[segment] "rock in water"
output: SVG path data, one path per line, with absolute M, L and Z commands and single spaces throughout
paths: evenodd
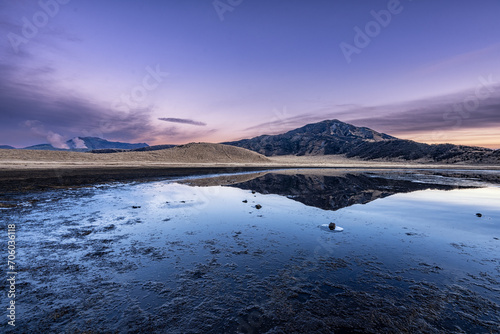
M 328 226 L 330 230 L 335 230 L 336 226 L 336 224 L 334 223 L 330 223 Z
M 482 217 L 482 214 L 480 213 L 476 213 L 477 218 L 478 217 Z

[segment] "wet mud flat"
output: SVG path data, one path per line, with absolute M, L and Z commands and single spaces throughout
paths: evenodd
M 265 170 L 269 168 L 258 167 L 155 167 L 117 167 L 86 167 L 64 168 L 52 168 L 5 170 L 0 170 L 0 193 L 10 193 L 74 187 L 85 186 L 115 182 L 136 181 L 149 181 L 157 179 L 162 179 L 212 174 L 231 173 Z
M 18 332 L 121 333 L 402 333 L 492 333 L 500 331 L 500 211 L 496 204 L 500 198 L 500 189 L 492 183 L 477 187 L 450 187 L 450 178 L 442 182 L 439 176 L 427 191 L 419 183 L 414 192 L 395 192 L 379 197 L 382 188 L 393 184 L 395 176 L 389 183 L 374 179 L 373 172 L 359 178 L 340 176 L 350 198 L 342 208 L 325 209 L 323 200 L 305 205 L 285 191 L 281 183 L 300 184 L 302 193 L 340 182 L 320 176 L 285 180 L 280 176 L 274 181 L 260 172 L 253 181 L 246 176 L 231 178 L 234 185 L 221 187 L 202 180 L 187 180 L 191 185 L 167 181 L 126 184 L 115 183 L 83 188 L 13 194 L 3 203 L 1 225 L 16 223 L 18 239 Z M 327 231 L 320 227 L 332 221 L 345 229 L 340 234 Z M 265 195 L 248 185 L 259 180 L 265 184 Z M 356 188 L 363 193 L 374 193 L 371 197 L 355 195 Z M 6 288 L 1 286 L 4 305 Z M 342 197 L 336 192 L 331 197 L 336 200 Z M 196 181 L 211 185 L 195 186 Z

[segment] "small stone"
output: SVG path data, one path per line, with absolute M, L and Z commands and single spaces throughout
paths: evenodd
M 263 207 L 259 204 L 258 204 L 254 207 L 259 210 L 260 209 Z
M 480 213 L 476 213 L 477 218 L 478 217 L 482 217 L 482 214 Z
M 248 203 L 248 201 L 246 200 L 241 201 L 244 203 Z
M 141 206 L 132 206 L 133 209 L 137 209 L 141 208 Z
M 252 194 L 255 194 L 257 192 L 253 190 L 252 189 Z
M 332 222 L 328 225 L 328 226 L 330 230 L 335 230 L 336 226 L 336 224 Z

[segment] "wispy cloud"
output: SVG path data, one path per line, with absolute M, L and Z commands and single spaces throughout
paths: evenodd
M 67 149 L 69 148 L 64 139 L 60 134 L 51 131 L 47 131 L 44 126 L 40 121 L 34 120 L 29 120 L 25 122 L 24 121 L 24 125 L 30 129 L 35 135 L 42 137 L 47 140 L 49 144 L 56 148 Z
M 19 79 L 20 68 L 14 65 L 0 64 L 0 114 L 2 115 L 0 125 L 0 143 L 10 144 L 21 147 L 45 142 L 49 142 L 56 147 L 65 148 L 65 141 L 74 137 L 93 136 L 111 140 L 134 142 L 145 142 L 149 144 L 175 144 L 189 142 L 210 136 L 220 130 L 212 128 L 207 128 L 205 123 L 192 120 L 169 118 L 162 119 L 173 124 L 155 122 L 153 108 L 134 109 L 127 112 L 122 112 L 114 110 L 108 106 L 97 103 L 92 99 L 51 88 L 53 80 L 52 76 L 53 70 L 49 67 L 40 67 L 23 69 L 23 76 L 29 77 L 30 81 Z M 191 129 L 182 128 L 176 124 L 190 124 L 198 127 Z
M 430 99 L 411 101 L 406 103 L 374 107 L 373 113 L 368 113 L 364 110 L 353 113 L 351 120 L 354 124 L 368 126 L 380 131 L 388 132 L 390 134 L 406 134 L 439 131 L 446 131 L 459 129 L 466 130 L 475 130 L 498 127 L 500 126 L 500 85 L 489 86 L 492 92 L 489 97 L 481 100 L 475 100 L 477 104 L 472 105 L 467 103 L 474 100 L 474 91 L 466 91 L 450 95 L 442 96 Z
M 280 134 L 308 124 L 318 122 L 327 119 L 337 119 L 358 126 L 363 126 L 392 135 L 409 135 L 416 133 L 444 132 L 458 129 L 475 131 L 482 129 L 500 127 L 500 85 L 496 84 L 491 86 L 481 88 L 483 94 L 489 93 L 489 97 L 482 99 L 476 99 L 476 90 L 469 90 L 453 94 L 395 104 L 372 106 L 361 106 L 351 105 L 345 106 L 335 105 L 277 119 L 271 118 L 265 122 L 245 128 L 242 138 L 246 138 L 266 134 Z M 474 105 L 469 104 L 474 101 Z
M 78 96 L 50 88 L 50 76 L 46 75 L 39 79 L 36 75 L 29 76 L 30 81 L 18 80 L 19 70 L 17 66 L 0 65 L 0 111 L 1 115 L 0 134 L 0 142 L 12 143 L 19 146 L 36 144 L 43 140 L 50 142 L 58 147 L 63 147 L 64 139 L 68 139 L 78 136 L 92 136 L 121 141 L 147 141 L 158 142 L 171 140 L 169 128 L 159 126 L 152 123 L 152 108 L 147 108 L 132 110 L 126 113 L 118 112 L 82 96 Z M 17 129 L 17 135 L 12 137 L 12 129 Z M 44 68 L 39 70 L 44 72 L 48 70 Z M 179 132 L 175 130 L 174 135 Z
M 483 48 L 465 53 L 459 54 L 444 60 L 418 68 L 417 73 L 426 75 L 446 68 L 455 67 L 467 62 L 475 60 L 486 54 L 487 54 L 496 50 L 500 50 L 500 43 L 496 43 Z
M 159 118 L 157 119 L 163 121 L 168 122 L 177 123 L 193 125 L 198 126 L 206 126 L 207 124 L 203 122 L 191 120 L 191 119 L 172 118 Z

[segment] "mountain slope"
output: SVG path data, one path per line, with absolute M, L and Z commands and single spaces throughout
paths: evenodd
M 397 139 L 393 137 L 364 127 L 358 127 L 336 120 L 326 120 L 321 122 L 307 125 L 280 135 L 265 135 L 249 139 L 225 143 L 226 144 L 250 149 L 268 156 L 277 155 L 311 155 L 334 154 L 343 154 L 349 151 L 353 146 L 358 145 L 364 142 L 378 142 Z
M 113 142 L 109 141 L 96 137 L 76 137 L 66 142 L 69 148 L 73 150 L 78 149 L 88 150 L 103 149 L 123 149 L 127 150 L 143 148 L 150 146 L 145 143 L 135 143 L 135 144 L 119 142 Z
M 268 158 L 250 150 L 222 144 L 202 143 L 189 143 L 162 150 L 142 152 L 133 152 L 121 153 L 127 155 L 136 156 L 140 155 L 147 156 L 151 159 L 156 159 L 162 161 L 172 162 L 193 163 L 250 163 L 269 162 Z
M 35 162 L 35 166 L 43 162 L 56 163 L 52 166 L 57 166 L 56 162 L 61 164 L 72 163 L 89 163 L 94 167 L 111 163 L 114 167 L 131 165 L 146 165 L 152 162 L 162 164 L 183 164 L 200 163 L 209 166 L 215 163 L 260 163 L 271 162 L 268 158 L 252 151 L 241 148 L 221 144 L 203 143 L 189 143 L 191 144 L 182 145 L 167 149 L 151 151 L 129 151 L 110 154 L 93 154 L 86 152 L 72 152 L 68 150 L 55 151 L 41 150 L 36 151 L 18 150 L 16 149 L 3 151 L 0 157 L 0 162 L 5 161 Z
M 62 151 L 75 151 L 84 152 L 94 150 L 110 149 L 125 150 L 129 150 L 140 149 L 145 148 L 150 146 L 145 143 L 135 143 L 135 144 L 120 142 L 113 142 L 103 139 L 96 137 L 76 137 L 65 142 L 68 148 L 69 149 L 61 148 L 57 148 L 49 144 L 42 144 L 30 146 L 22 148 L 28 150 L 39 150 Z
M 445 144 L 431 145 L 397 138 L 363 127 L 358 127 L 336 120 L 326 120 L 321 122 L 307 125 L 280 135 L 265 135 L 249 139 L 224 143 L 249 149 L 268 156 L 281 155 L 335 155 L 340 154 L 349 157 L 358 157 L 363 159 L 412 160 L 448 162 L 461 162 L 496 163 L 500 162 L 500 151 L 483 148 Z
M 39 150 L 56 151 L 68 151 L 65 149 L 56 148 L 50 144 L 39 144 L 37 145 L 29 146 L 21 149 L 30 150 Z

